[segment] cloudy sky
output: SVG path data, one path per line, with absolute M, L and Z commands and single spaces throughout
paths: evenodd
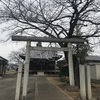
M 5 27 L 5 24 L 0 24 L 0 56 L 4 57 L 4 58 L 8 59 L 8 57 L 12 50 L 13 51 L 17 51 L 21 48 L 25 46 L 25 42 L 16 42 L 11 40 L 11 39 L 7 41 L 6 41 L 9 35 L 7 34 L 9 34 L 8 31 L 4 31 L 7 30 L 3 27 Z
M 6 31 L 6 33 L 2 33 L 1 29 L 0 30 L 0 56 L 7 58 L 8 58 L 8 57 L 12 50 L 13 51 L 17 51 L 21 48 L 25 46 L 25 43 L 21 42 L 18 43 L 10 41 L 6 42 L 2 42 L 2 40 L 4 40 L 7 36 L 8 32 Z M 98 55 L 99 54 L 100 56 L 100 45 L 96 46 L 94 49 L 94 53 L 92 54 Z M 2 29 L 2 24 L 0 24 L 0 29 L 1 27 Z M 5 31 L 6 29 L 7 28 L 4 29 Z M 10 23 L 11 23 L 11 22 L 10 21 Z M 6 26 L 6 23 L 5 24 Z
M 17 42 L 13 41 L 9 41 L 7 42 L 0 42 L 0 56 L 5 57 L 3 58 L 10 59 L 8 57 L 12 50 L 13 51 L 17 51 L 21 48 L 26 46 L 24 45 L 27 43 L 23 42 Z M 91 53 L 95 55 L 100 55 L 100 51 L 99 44 L 97 48 L 96 46 L 94 49 L 94 53 Z
M 25 46 L 25 43 L 21 42 L 20 43 L 16 42 L 18 43 L 9 41 L 7 42 L 0 42 L 0 56 L 1 56 L 8 59 L 8 57 L 12 50 L 13 51 L 17 51 L 21 48 Z
M 23 42 L 17 42 L 10 40 L 6 42 L 3 42 L 3 40 L 5 40 L 8 35 L 7 30 L 6 33 L 2 33 L 1 28 L 0 31 L 1 35 L 0 33 L 1 37 L 0 35 L 0 56 L 5 57 L 3 58 L 10 59 L 8 57 L 12 50 L 13 51 L 17 51 L 21 48 L 25 47 L 25 44 L 27 43 Z M 92 55 L 100 55 L 100 45 L 96 45 L 94 49 L 94 53 L 93 51 Z M 35 43 L 32 45 L 36 45 L 36 43 Z

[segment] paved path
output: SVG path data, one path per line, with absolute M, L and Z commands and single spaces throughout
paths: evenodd
M 1 79 L 0 82 L 0 100 L 14 100 L 15 92 L 15 90 L 16 78 L 9 78 L 5 79 Z
M 36 92 L 36 99 L 34 100 L 68 100 L 65 94 L 62 92 L 56 87 L 51 83 L 48 81 L 46 77 L 38 76 L 37 79 Z
M 29 77 L 28 91 L 27 100 L 68 100 L 65 94 L 62 92 L 50 82 L 48 81 L 46 77 L 42 77 L 38 76 L 36 77 Z M 8 77 L 6 78 L 0 79 L 0 100 L 15 100 L 15 95 L 16 81 L 16 77 Z
M 16 77 L 11 77 L 13 76 L 9 77 L 6 77 L 2 79 L 0 79 L 0 100 L 15 100 L 15 95 L 16 81 Z M 28 86 L 28 91 L 27 100 L 34 100 L 35 96 L 34 93 L 35 95 L 35 83 L 36 77 L 29 77 Z

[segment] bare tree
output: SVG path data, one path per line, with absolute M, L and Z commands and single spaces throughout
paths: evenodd
M 61 37 L 65 38 L 70 37 L 75 37 L 74 33 L 76 25 L 80 25 L 82 26 L 82 30 L 84 33 L 82 37 L 96 37 L 100 36 L 99 31 L 100 31 L 99 28 L 100 24 L 99 17 L 100 10 L 99 3 L 100 5 L 99 0 L 49 0 L 51 1 L 45 0 L 1 0 L 0 14 L 0 18 L 1 22 L 9 22 L 9 23 L 14 26 L 8 28 L 13 28 L 12 34 L 24 34 L 24 32 L 28 34 L 29 34 L 30 31 L 35 30 L 40 33 L 42 33 L 50 37 L 60 38 Z M 34 33 L 31 34 L 34 35 Z
M 8 28 L 10 33 L 10 37 L 11 35 L 22 34 L 20 35 L 24 34 L 36 36 L 37 35 L 42 34 L 42 36 L 46 36 L 56 38 L 71 38 L 75 37 L 80 38 L 85 38 L 91 42 L 91 36 L 93 39 L 95 38 L 99 40 L 100 34 L 100 4 L 99 0 L 1 0 L 0 3 L 0 22 L 3 23 L 9 23 Z M 75 34 L 75 30 L 77 26 L 81 26 L 81 30 L 83 34 L 81 36 Z M 62 47 L 66 47 L 67 45 L 67 43 L 60 43 L 58 44 Z M 67 56 L 66 52 L 65 55 L 66 56 Z
M 6 25 L 7 27 L 3 30 L 9 32 L 9 34 L 10 36 L 19 34 L 24 35 L 31 35 L 36 36 L 42 34 L 42 36 L 44 36 L 56 38 L 71 38 L 75 37 L 80 38 L 85 38 L 90 42 L 93 44 L 93 42 L 91 39 L 92 37 L 92 39 L 96 38 L 96 42 L 99 42 L 100 32 L 100 1 L 98 0 L 1 0 L 0 3 L 0 22 L 2 23 L 6 23 L 5 27 Z M 76 74 L 75 77 L 79 80 L 77 77 L 79 73 L 78 72 L 79 69 L 77 63 L 74 63 L 74 70 Z M 81 36 L 75 33 L 77 26 L 82 28 L 79 30 L 82 32 Z M 62 47 L 66 47 L 67 45 L 67 43 L 60 43 L 58 44 Z M 74 62 L 78 62 L 76 61 L 75 60 L 75 56 L 74 58 Z M 67 57 L 67 53 L 65 53 L 66 58 Z M 76 82 L 78 82 L 77 79 Z
M 100 3 L 99 0 L 49 0 L 51 1 L 45 0 L 1 0 L 0 3 L 0 5 L 3 5 L 0 8 L 0 22 L 2 23 L 6 23 L 8 27 L 4 28 L 5 31 L 6 29 L 10 36 L 18 34 L 23 34 L 32 35 L 34 36 L 42 34 L 42 36 L 47 36 L 57 38 L 71 38 L 75 37 L 82 38 L 87 38 L 87 39 L 92 37 L 100 39 L 99 38 L 100 34 L 99 30 L 100 32 L 100 6 L 99 8 Z M 83 34 L 80 36 L 79 36 L 75 34 L 75 30 L 77 26 L 81 26 L 81 30 Z M 65 43 L 60 43 L 61 48 L 68 45 Z M 90 44 L 93 44 L 93 40 L 92 43 Z M 98 42 L 100 41 L 95 41 Z
M 61 38 L 84 37 L 84 38 L 99 37 L 100 35 L 99 33 L 100 29 L 100 9 L 99 4 L 100 6 L 99 0 L 49 0 L 51 1 L 45 0 L 1 0 L 0 3 L 1 7 L 0 8 L 0 19 L 1 23 L 7 23 L 8 28 L 3 29 L 5 30 L 8 29 L 10 33 L 10 36 L 15 34 L 29 34 L 34 35 L 43 34 L 50 37 L 59 38 L 63 37 Z M 77 26 L 81 26 L 81 30 L 83 34 L 81 36 L 75 34 L 75 30 Z M 60 46 L 66 46 L 67 44 L 65 43 L 61 44 L 60 42 Z
M 17 63 L 25 61 L 21 59 L 20 54 L 25 54 L 25 50 L 26 49 L 22 48 L 18 51 L 13 51 L 9 54 L 9 58 L 8 56 L 10 62 L 14 62 Z

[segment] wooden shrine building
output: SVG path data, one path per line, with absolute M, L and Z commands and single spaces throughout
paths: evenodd
M 58 72 L 57 71 L 55 67 L 55 60 L 59 59 L 61 56 L 56 53 L 58 52 L 54 51 L 37 51 L 31 50 L 30 53 L 30 63 L 29 72 L 35 74 L 33 73 L 37 74 L 38 71 L 43 71 L 45 75 L 46 74 Z M 21 58 L 25 60 L 25 55 L 20 55 Z M 37 46 L 41 46 L 39 45 L 37 44 Z

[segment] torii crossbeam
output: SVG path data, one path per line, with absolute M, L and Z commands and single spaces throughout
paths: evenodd
M 78 38 L 54 38 L 42 37 L 38 37 L 24 36 L 12 36 L 12 40 L 15 41 L 25 41 L 38 42 L 36 41 L 41 42 L 51 42 L 64 43 L 70 43 L 68 42 L 75 43 L 83 43 L 87 40 L 80 38 L 82 39 Z

